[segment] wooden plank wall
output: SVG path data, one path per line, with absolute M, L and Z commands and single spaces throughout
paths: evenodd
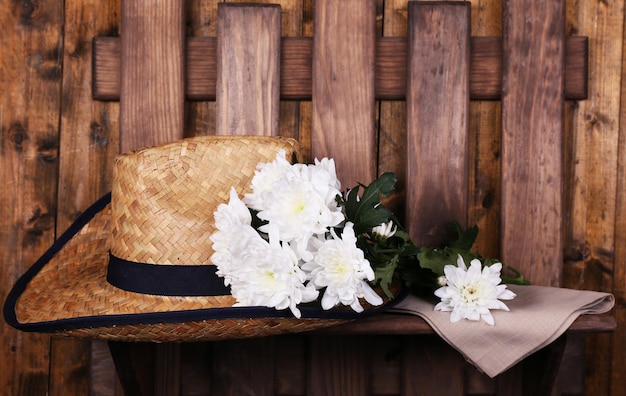
M 0 170 L 4 187 L 0 192 L 0 297 L 2 301 L 14 281 L 74 218 L 110 186 L 110 162 L 119 149 L 119 103 L 91 101 L 91 49 L 93 36 L 118 36 L 120 27 L 120 1 L 71 0 L 59 1 L 1 1 L 0 16 L 3 29 L 0 46 Z M 566 34 L 589 37 L 589 98 L 583 102 L 566 101 L 563 214 L 565 247 L 562 279 L 564 286 L 610 291 L 616 294 L 618 330 L 615 334 L 586 335 L 586 366 L 578 366 L 585 383 L 560 382 L 563 394 L 622 395 L 626 393 L 622 380 L 626 374 L 626 202 L 626 99 L 626 79 L 624 7 L 623 0 L 588 1 L 566 0 Z M 52 340 L 44 336 L 19 333 L 0 322 L 0 388 L 5 395 L 120 395 L 105 344 L 70 340 Z M 471 101 L 470 106 L 470 153 L 469 224 L 476 223 L 482 229 L 476 248 L 488 256 L 499 256 L 499 215 L 502 193 L 499 188 L 501 127 L 499 101 Z M 402 201 L 405 189 L 403 165 L 404 117 L 404 102 L 383 102 L 378 109 L 380 170 L 395 170 L 401 181 L 392 205 Z M 311 103 L 287 101 L 280 104 L 280 133 L 298 138 L 311 158 Z M 313 36 L 314 0 L 280 0 L 282 36 Z M 373 362 L 390 362 L 371 379 L 371 394 L 397 394 L 401 392 L 396 355 L 378 355 L 384 351 L 393 351 L 397 340 L 378 339 L 380 348 L 368 353 Z M 204 359 L 211 346 L 183 345 L 182 394 L 197 395 L 209 386 L 208 367 L 197 367 L 192 361 Z M 275 388 L 282 394 L 303 394 L 297 378 L 287 379 L 302 372 L 302 338 L 288 337 L 280 341 L 293 345 L 293 355 L 276 356 L 275 364 L 285 372 L 275 379 Z M 193 0 L 186 3 L 186 34 L 192 36 L 216 36 L 217 0 Z M 502 4 L 501 0 L 472 0 L 472 36 L 502 36 Z M 377 33 L 389 36 L 406 35 L 406 0 L 376 0 Z M 188 102 L 185 106 L 186 136 L 215 133 L 215 102 Z M 496 392 L 478 376 L 468 376 L 465 388 L 468 394 Z M 409 349 L 419 352 L 422 341 L 415 341 Z M 354 346 L 365 345 L 372 340 L 356 339 Z

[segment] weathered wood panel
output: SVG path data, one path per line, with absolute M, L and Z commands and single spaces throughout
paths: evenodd
M 0 177 L 4 187 L 0 193 L 0 300 L 4 300 L 12 284 L 54 240 L 57 202 L 56 192 L 58 176 L 59 134 L 58 128 L 61 105 L 63 47 L 63 2 L 47 2 L 40 4 L 29 2 L 3 2 L 0 18 L 3 27 L 0 45 Z M 0 387 L 3 393 L 14 395 L 41 394 L 48 392 L 49 377 L 50 339 L 43 335 L 18 333 L 1 322 L 0 327 Z
M 317 157 L 334 157 L 338 176 L 342 183 L 342 188 L 350 188 L 359 183 L 368 184 L 375 179 L 376 171 L 376 150 L 377 142 L 375 128 L 374 70 L 376 26 L 375 22 L 376 10 L 374 0 L 347 0 L 339 2 L 324 0 L 317 0 L 315 11 L 314 47 L 312 73 L 313 78 L 312 99 L 312 144 L 313 154 Z
M 565 1 L 554 1 L 547 4 L 540 4 L 535 1 L 515 1 L 503 2 L 503 41 L 502 160 L 501 258 L 507 263 L 519 269 L 535 284 L 557 286 L 561 284 L 561 266 L 554 263 L 562 263 L 562 190 L 563 186 L 562 165 L 562 147 L 564 124 L 564 37 Z
M 565 173 L 566 263 L 564 267 L 564 284 L 568 286 L 614 290 L 622 302 L 625 264 L 621 250 L 626 243 L 622 216 L 624 198 L 622 157 L 625 114 L 623 101 L 624 5 L 622 1 L 586 2 L 568 0 L 567 35 L 589 36 L 589 100 L 567 103 Z M 90 65 L 70 50 L 77 37 L 82 37 L 86 52 L 93 36 L 115 35 L 115 31 L 101 26 L 119 18 L 119 4 L 101 5 L 71 1 L 65 3 L 65 13 L 73 18 L 71 23 L 43 23 L 53 4 L 15 3 L 0 10 L 5 29 L 2 36 L 0 86 L 3 98 L 0 119 L 2 135 L 2 170 L 8 187 L 0 209 L 3 227 L 0 238 L 4 247 L 0 270 L 0 296 L 4 296 L 15 277 L 33 261 L 53 237 L 51 229 L 37 234 L 49 239 L 31 248 L 20 244 L 29 228 L 23 214 L 31 196 L 41 201 L 40 192 L 56 188 L 56 174 L 41 171 L 42 166 L 31 157 L 34 130 L 41 134 L 42 119 L 54 120 L 55 95 L 47 89 L 56 83 L 36 81 L 52 58 L 44 55 L 39 63 L 36 56 L 45 45 L 39 38 L 65 34 L 65 47 L 54 46 L 54 51 L 63 51 L 63 64 L 76 59 L 76 64 L 63 70 L 63 90 L 68 89 L 90 73 Z M 62 122 L 61 139 L 72 133 L 81 139 L 68 148 L 62 139 L 59 165 L 66 163 L 60 175 L 59 201 L 77 199 L 57 214 L 59 231 L 99 190 L 107 188 L 105 151 L 116 145 L 116 103 L 104 104 L 80 98 L 73 103 L 73 94 L 62 98 L 63 106 L 75 113 Z M 499 102 L 472 102 L 470 125 L 471 180 L 470 185 L 470 223 L 478 223 L 482 229 L 477 246 L 486 255 L 497 255 L 498 214 L 500 202 L 498 187 L 492 183 L 499 178 Z M 7 394 L 42 393 L 56 386 L 47 384 L 48 349 L 37 345 L 39 337 L 17 333 L 0 323 L 3 339 L 1 357 L 0 385 Z M 621 301 L 617 308 L 620 330 L 613 336 L 588 336 L 586 394 L 624 395 L 620 380 L 624 375 L 623 325 L 625 321 Z M 312 35 L 314 0 L 283 1 L 283 35 Z M 192 36 L 215 36 L 217 0 L 187 1 L 187 33 Z M 472 0 L 472 34 L 478 36 L 500 36 L 501 2 L 493 0 Z M 310 102 L 282 102 L 281 107 L 281 131 L 288 130 L 310 148 Z M 215 133 L 215 102 L 186 102 L 186 135 Z M 385 149 L 385 164 L 391 164 L 402 128 L 394 120 L 402 119 L 402 110 L 382 111 L 388 104 L 381 107 L 381 160 Z M 191 365 L 184 359 L 182 373 L 187 378 L 195 369 L 194 381 L 183 381 L 182 394 L 206 394 L 210 388 L 209 365 Z M 406 18 L 406 0 L 377 0 L 377 7 L 385 9 L 377 15 L 387 36 L 391 20 Z M 481 383 L 480 377 L 468 377 L 466 391 L 470 394 L 493 394 L 498 388 Z M 211 352 L 210 344 L 186 346 L 183 354 L 205 359 Z M 56 384 L 66 382 L 68 395 L 81 387 L 83 372 L 77 371 Z M 14 126 L 27 120 L 30 140 L 21 140 Z M 283 394 L 304 394 L 303 389 L 294 382 L 279 388 Z M 398 383 L 384 387 L 378 381 L 379 394 L 398 394 Z M 81 114 L 93 114 L 94 128 L 86 127 Z M 284 106 L 297 108 L 287 120 L 284 116 Z M 83 21 L 93 23 L 100 30 L 94 34 Z M 98 144 L 86 142 L 85 136 L 92 133 Z M 299 373 L 304 373 L 301 362 L 290 368 Z M 291 344 L 296 348 L 307 348 L 302 340 Z M 22 154 L 6 149 L 22 146 Z M 69 168 L 76 172 L 62 181 Z M 512 393 L 508 382 L 507 387 L 498 391 Z M 78 156 L 74 167 L 69 155 Z M 47 31 L 35 30 L 45 24 Z M 304 356 L 293 352 L 295 360 Z M 396 374 L 389 376 L 390 381 L 396 381 Z M 285 25 L 294 29 L 286 34 Z M 90 190 L 91 182 L 99 185 Z
M 502 82 L 502 37 L 472 37 L 470 57 L 470 97 L 475 100 L 497 100 L 501 98 Z M 281 67 L 280 86 L 281 98 L 288 100 L 310 100 L 312 95 L 312 60 L 313 42 L 311 38 L 303 37 L 283 37 L 281 47 L 280 61 Z M 374 91 L 377 99 L 386 100 L 404 100 L 406 93 L 406 74 L 407 48 L 406 37 L 402 36 L 378 37 L 376 41 L 375 62 L 375 82 Z M 217 65 L 217 37 L 188 37 L 186 53 L 186 98 L 190 100 L 215 100 L 216 95 Z M 98 100 L 119 100 L 120 81 L 119 76 L 119 65 L 120 39 L 111 37 L 100 37 L 95 39 L 96 58 L 94 65 L 94 98 Z M 569 37 L 565 44 L 565 94 L 567 99 L 585 99 L 587 94 L 587 65 L 586 61 L 587 41 L 586 37 Z
M 125 0 L 122 4 L 121 58 L 120 135 L 120 149 L 122 153 L 141 148 L 148 147 L 183 138 L 184 118 L 184 55 L 185 51 L 184 26 L 184 3 L 179 1 L 147 1 Z
M 233 4 L 223 3 L 218 6 L 218 28 L 216 101 L 217 107 L 216 129 L 218 134 L 245 135 L 278 135 L 279 117 L 280 50 L 281 33 L 280 28 L 280 7 L 276 5 L 249 6 L 244 3 Z
M 626 242 L 624 225 L 622 221 L 624 196 L 622 167 L 624 126 L 623 116 L 626 111 L 623 92 L 624 81 L 624 1 L 609 1 L 603 4 L 569 1 L 567 5 L 567 33 L 589 36 L 589 92 L 587 100 L 568 104 L 567 109 L 568 130 L 566 144 L 569 149 L 566 159 L 567 185 L 565 192 L 567 217 L 565 241 L 564 283 L 567 287 L 615 291 L 618 303 L 615 311 L 620 329 L 626 329 L 626 319 L 623 315 L 624 302 L 623 293 L 625 263 L 622 249 Z M 623 347 L 624 331 L 612 335 L 590 335 L 586 337 L 586 394 L 603 394 L 620 395 L 626 393 L 621 383 L 626 373 L 626 368 L 623 363 L 626 358 L 626 351 Z
M 118 153 L 119 119 L 119 103 L 92 101 L 91 96 L 92 72 L 91 63 L 93 35 L 118 35 L 119 19 L 117 12 L 120 6 L 119 1 L 103 2 L 66 1 L 65 6 L 65 19 L 73 21 L 65 28 L 65 45 L 63 61 L 63 81 L 60 140 L 57 236 L 69 227 L 75 217 L 97 199 L 110 190 L 111 164 L 114 155 Z M 66 339 L 52 339 L 51 366 L 51 376 L 50 395 L 85 395 L 92 386 L 113 386 L 115 377 L 109 361 L 97 358 L 108 354 L 108 349 L 92 351 L 90 341 Z M 108 367 L 109 374 L 102 377 L 97 376 L 104 370 L 98 369 L 95 377 L 88 376 L 90 359 L 99 367 Z M 96 19 L 84 11 L 87 5 L 101 17 Z
M 465 227 L 467 221 L 469 176 L 468 147 L 469 113 L 469 89 L 470 11 L 469 3 L 451 2 L 415 2 L 409 4 L 408 51 L 409 55 L 407 97 L 407 181 L 407 194 L 406 211 L 407 229 L 417 246 L 439 246 L 448 239 L 447 225 L 455 220 Z

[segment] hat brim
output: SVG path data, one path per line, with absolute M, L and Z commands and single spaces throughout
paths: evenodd
M 388 300 L 380 307 L 367 307 L 363 313 L 357 313 L 348 308 L 324 310 L 315 306 L 301 306 L 302 319 L 294 318 L 290 311 L 257 306 L 251 307 L 233 307 L 234 299 L 231 295 L 221 296 L 180 297 L 140 294 L 116 288 L 107 282 L 107 264 L 109 259 L 110 209 L 110 194 L 107 194 L 86 210 L 71 226 L 17 282 L 8 295 L 4 307 L 4 317 L 8 324 L 23 331 L 50 333 L 61 335 L 111 340 L 142 341 L 203 341 L 253 337 L 307 331 L 335 325 L 384 311 L 401 298 Z

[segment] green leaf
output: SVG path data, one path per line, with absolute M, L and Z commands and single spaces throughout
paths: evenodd
M 396 255 L 388 261 L 385 266 L 382 266 L 375 269 L 375 281 L 379 283 L 385 294 L 390 298 L 394 297 L 393 293 L 390 291 L 389 286 L 393 281 L 393 276 L 397 266 L 398 262 L 398 256 Z
M 444 273 L 443 268 L 444 270 L 445 265 L 454 265 L 457 260 L 457 254 L 446 248 L 441 249 L 437 248 L 422 248 L 420 252 L 416 255 L 422 268 L 429 269 L 436 274 L 440 275 Z
M 450 231 L 456 235 L 456 239 L 452 241 L 447 245 L 448 247 L 463 250 L 470 250 L 474 243 L 478 235 L 479 231 L 478 227 L 474 226 L 464 230 L 458 222 L 454 221 L 455 222 L 450 223 L 448 227 Z
M 393 213 L 388 209 L 380 204 L 380 197 L 389 195 L 392 191 L 397 180 L 394 173 L 388 172 L 381 175 L 369 185 L 365 186 L 360 184 L 349 192 L 344 203 L 346 218 L 355 224 L 355 233 L 359 234 L 367 232 L 372 228 L 388 221 L 394 217 Z M 359 192 L 363 187 L 363 193 L 359 198 Z

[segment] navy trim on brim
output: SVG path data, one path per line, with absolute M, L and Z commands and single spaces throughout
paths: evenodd
M 34 264 L 17 281 L 8 295 L 3 308 L 4 317 L 6 322 L 13 327 L 22 331 L 51 333 L 86 328 L 93 328 L 132 325 L 148 325 L 162 323 L 178 323 L 237 318 L 245 319 L 280 318 L 295 319 L 290 310 L 279 310 L 262 306 L 211 308 L 180 311 L 155 312 L 76 317 L 43 322 L 27 323 L 18 322 L 15 311 L 17 300 L 24 291 L 28 284 L 61 249 L 69 241 L 94 217 L 108 206 L 112 195 L 108 193 L 97 201 L 79 216 L 76 220 Z M 304 305 L 299 307 L 303 319 L 313 319 L 352 320 L 367 317 L 384 311 L 391 307 L 401 300 L 409 293 L 404 287 L 402 292 L 393 300 L 382 306 L 367 310 L 358 314 L 348 307 L 325 310 L 318 307 Z

